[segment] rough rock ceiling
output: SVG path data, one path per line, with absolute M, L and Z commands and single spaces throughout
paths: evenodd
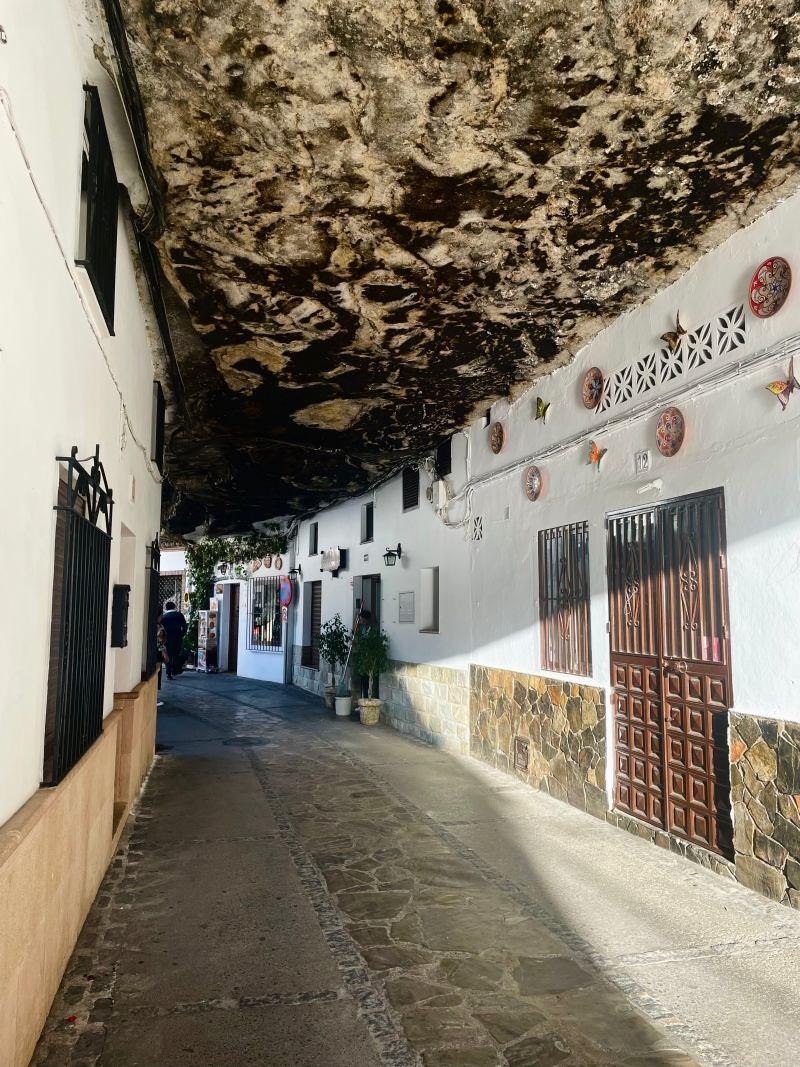
M 513 392 L 566 357 L 620 312 L 648 297 L 710 248 L 794 189 L 797 176 L 800 14 L 791 0 L 605 0 L 601 3 L 541 0 L 121 0 L 150 131 L 152 157 L 165 182 L 166 229 L 159 242 L 185 393 L 169 442 L 168 526 L 179 532 L 208 519 L 216 529 L 241 529 L 254 520 L 307 509 L 358 490 L 465 422 L 490 399 Z

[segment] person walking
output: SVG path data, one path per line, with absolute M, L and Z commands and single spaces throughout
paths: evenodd
M 165 636 L 165 646 L 167 654 L 166 665 L 167 678 L 172 679 L 182 671 L 182 642 L 188 628 L 186 620 L 182 612 L 178 611 L 173 600 L 165 603 L 165 610 L 161 617 L 159 625 L 163 629 Z

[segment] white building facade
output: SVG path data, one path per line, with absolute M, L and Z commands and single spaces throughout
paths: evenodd
M 431 463 L 412 473 L 300 523 L 294 551 L 302 572 L 293 619 L 294 682 L 318 693 L 326 680 L 314 648 L 319 625 L 338 611 L 349 625 L 359 602 L 367 603 L 389 636 L 393 669 L 380 680 L 386 720 L 404 732 L 489 762 L 557 796 L 743 881 L 777 900 L 800 903 L 800 655 L 796 647 L 800 627 L 800 396 L 793 385 L 779 398 L 767 385 L 790 380 L 791 355 L 800 345 L 800 299 L 795 285 L 776 314 L 762 318 L 750 308 L 750 282 L 759 264 L 779 256 L 795 266 L 800 198 L 794 197 L 735 235 L 644 306 L 617 319 L 567 365 L 546 376 L 513 402 L 498 401 L 485 418 L 452 439 L 446 497 Z M 347 566 L 335 576 L 319 571 L 322 550 L 347 549 Z M 603 390 L 596 407 L 583 404 L 593 367 L 602 374 Z M 402 550 L 394 566 L 384 565 L 385 550 Z M 371 540 L 364 541 L 366 510 L 371 509 Z M 602 460 L 589 463 L 593 441 Z
M 114 50 L 98 3 L 60 0 L 20 1 L 4 6 L 0 60 L 0 229 L 3 235 L 0 295 L 0 442 L 8 480 L 0 534 L 7 605 L 0 619 L 0 727 L 0 1011 L 3 1017 L 0 1061 L 27 1064 L 58 983 L 153 754 L 156 697 L 150 595 L 159 527 L 163 452 L 163 350 L 134 232 L 133 211 L 146 216 L 148 197 L 116 80 Z

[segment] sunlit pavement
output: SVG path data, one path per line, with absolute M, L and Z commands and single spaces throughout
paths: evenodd
M 384 729 L 331 719 L 316 699 L 298 690 L 226 676 L 187 675 L 165 685 L 159 723 L 160 752 L 135 816 L 87 921 L 33 1062 L 38 1065 L 310 1065 L 327 1067 L 381 1064 L 471 1067 L 543 1065 L 796 1064 L 800 1050 L 800 915 L 467 759 L 450 756 Z

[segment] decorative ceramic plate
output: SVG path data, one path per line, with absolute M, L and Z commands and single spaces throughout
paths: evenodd
M 495 422 L 489 430 L 489 442 L 491 450 L 494 454 L 500 453 L 505 443 L 505 430 L 501 422 Z
M 593 367 L 585 375 L 582 386 L 582 401 L 584 406 L 588 409 L 597 409 L 602 399 L 604 381 L 602 372 L 598 367 Z
M 272 555 L 268 554 L 263 557 L 262 562 L 263 566 L 268 569 L 272 566 Z
M 759 318 L 768 318 L 775 314 L 785 303 L 791 286 L 791 269 L 789 264 L 783 257 L 777 256 L 766 259 L 756 270 L 751 281 L 749 291 L 749 303 L 751 311 Z
M 251 561 L 251 570 L 253 573 L 257 572 L 260 568 L 262 564 L 260 559 L 256 559 Z
M 277 570 L 281 570 L 283 565 L 283 561 L 281 556 L 274 556 L 274 565 Z
M 524 486 L 526 495 L 530 501 L 534 501 L 538 499 L 542 488 L 542 475 L 540 469 L 536 466 L 529 466 L 524 473 Z
M 685 432 L 685 422 L 682 413 L 675 407 L 668 407 L 659 416 L 656 431 L 656 441 L 659 452 L 666 457 L 672 457 L 677 454 L 683 443 Z

